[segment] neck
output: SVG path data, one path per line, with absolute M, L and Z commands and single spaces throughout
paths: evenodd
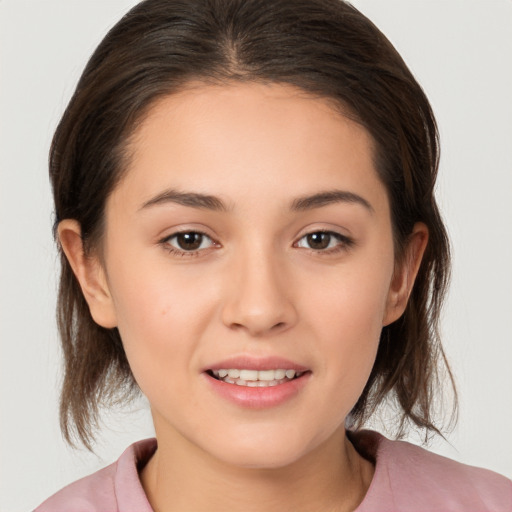
M 141 481 L 154 512 L 174 512 L 197 510 L 244 512 L 293 510 L 297 512 L 314 510 L 346 512 L 355 510 L 364 497 L 373 477 L 373 465 L 359 455 L 345 435 L 344 429 L 340 428 L 333 436 L 300 459 L 284 467 L 263 469 L 245 468 L 228 464 L 211 456 L 183 439 L 179 443 L 174 435 L 161 437 L 157 431 L 158 449 L 141 473 Z

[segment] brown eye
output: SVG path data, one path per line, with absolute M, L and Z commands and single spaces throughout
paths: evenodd
M 180 251 L 189 252 L 195 251 L 208 248 L 213 244 L 212 240 L 208 236 L 198 232 L 184 232 L 175 234 L 168 238 L 165 242 L 174 248 Z
M 176 238 L 179 248 L 185 250 L 197 250 L 201 245 L 203 237 L 200 233 L 190 232 L 192 233 L 182 233 L 176 236 Z
M 353 242 L 350 238 L 335 232 L 327 231 L 319 231 L 310 233 L 302 237 L 297 243 L 297 247 L 299 247 L 319 251 L 330 252 L 331 248 L 333 250 L 347 248 L 351 246 Z
M 325 249 L 329 246 L 331 239 L 331 234 L 324 232 L 318 232 L 316 233 L 312 233 L 307 235 L 307 242 L 310 248 L 315 249 Z

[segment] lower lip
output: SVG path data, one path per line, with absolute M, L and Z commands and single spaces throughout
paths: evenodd
M 206 373 L 203 374 L 214 392 L 238 406 L 251 409 L 264 409 L 278 406 L 290 400 L 299 393 L 309 380 L 311 373 L 307 372 L 300 377 L 274 386 L 264 387 L 249 387 L 226 383 L 213 377 Z

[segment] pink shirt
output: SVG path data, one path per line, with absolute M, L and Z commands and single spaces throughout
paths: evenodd
M 375 474 L 366 496 L 355 512 L 486 512 L 512 512 L 512 481 L 494 472 L 462 464 L 430 452 L 404 441 L 391 441 L 376 432 L 364 431 L 356 434 L 350 432 L 350 438 L 360 453 L 375 462 Z M 141 485 L 138 472 L 155 452 L 157 446 L 156 439 L 148 439 L 133 444 L 122 454 L 118 461 L 95 473 L 65 487 L 36 508 L 35 512 L 153 512 Z

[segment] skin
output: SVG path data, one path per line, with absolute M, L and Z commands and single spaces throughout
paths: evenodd
M 344 420 L 362 392 L 375 359 L 381 329 L 402 315 L 428 238 L 426 226 L 416 224 L 401 266 L 396 265 L 387 193 L 374 168 L 372 140 L 364 128 L 335 111 L 329 103 L 285 85 L 235 84 L 219 86 L 196 85 L 155 104 L 131 141 L 132 157 L 125 177 L 109 197 L 106 207 L 106 227 L 100 255 L 84 258 L 78 223 L 69 219 L 59 225 L 60 238 L 97 323 L 105 327 L 118 326 L 134 376 L 150 403 L 159 448 L 142 472 L 141 481 L 155 511 L 204 510 L 284 510 L 354 510 L 366 493 L 373 474 L 373 465 L 358 454 L 345 435 Z M 309 380 L 297 395 L 279 406 L 255 410 L 237 406 L 212 391 L 202 371 L 209 365 L 232 356 L 281 356 L 310 369 Z M 225 202 L 225 212 L 154 200 L 169 189 L 213 195 Z M 368 202 L 338 201 L 301 211 L 289 209 L 295 199 L 333 190 L 349 192 Z M 177 254 L 178 238 L 172 237 L 178 230 L 206 233 L 198 250 Z M 305 235 L 322 231 L 334 232 L 326 249 L 313 246 Z

